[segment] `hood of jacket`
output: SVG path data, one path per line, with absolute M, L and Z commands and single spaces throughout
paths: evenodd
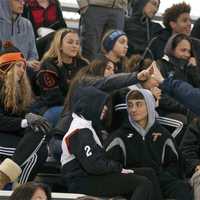
M 145 89 L 140 89 L 136 87 L 134 89 L 128 92 L 127 96 L 126 97 L 126 103 L 128 108 L 128 103 L 127 101 L 128 97 L 133 90 L 135 90 L 139 91 L 144 97 L 145 102 L 147 107 L 148 115 L 148 120 L 147 124 L 145 128 L 141 127 L 138 123 L 133 120 L 130 115 L 128 115 L 129 121 L 132 127 L 143 137 L 145 137 L 151 128 L 154 124 L 155 123 L 156 115 L 157 115 L 155 110 L 156 106 L 156 103 L 154 98 L 150 91 Z
M 108 101 L 109 97 L 106 93 L 99 90 L 95 88 L 90 86 L 91 87 L 78 87 L 74 92 L 72 99 L 72 112 L 73 112 L 89 121 L 92 121 L 92 126 L 96 129 L 100 130 L 102 127 L 102 122 L 100 119 L 101 114 L 104 106 Z
M 3 20 L 7 21 L 7 22 L 11 23 L 12 19 L 11 21 L 12 12 L 10 8 L 9 1 L 10 0 L 1 0 L 0 3 L 0 21 Z

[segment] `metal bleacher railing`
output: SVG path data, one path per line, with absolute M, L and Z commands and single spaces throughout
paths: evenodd
M 65 193 L 52 193 L 52 200 L 72 200 L 76 199 L 80 197 L 84 197 L 85 196 L 81 194 Z M 11 195 L 12 191 L 0 191 L 0 200 L 8 200 L 10 195 Z

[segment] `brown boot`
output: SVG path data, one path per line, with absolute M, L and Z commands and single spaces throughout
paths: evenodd
M 12 160 L 7 158 L 7 159 L 4 160 L 0 165 L 0 190 L 4 188 L 4 187 L 7 183 L 12 182 L 21 174 L 21 170 L 20 166 L 19 166 L 13 161 Z
M 0 170 L 0 190 L 2 190 L 6 184 L 10 182 L 10 181 L 9 177 L 2 172 Z

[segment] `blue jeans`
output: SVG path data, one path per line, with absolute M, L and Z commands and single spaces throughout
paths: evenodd
M 54 128 L 59 119 L 61 113 L 63 109 L 63 106 L 56 106 L 49 108 L 44 114 L 43 116 L 51 123 Z

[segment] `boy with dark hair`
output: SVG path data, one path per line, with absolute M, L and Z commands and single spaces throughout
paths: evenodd
M 126 101 L 128 112 L 128 120 L 115 132 L 115 136 L 114 140 L 108 145 L 107 150 L 109 150 L 111 155 L 115 160 L 121 158 L 120 160 L 124 165 L 125 167 L 132 168 L 141 168 L 146 167 L 154 169 L 160 182 L 161 191 L 162 191 L 164 198 L 174 198 L 178 200 L 188 200 L 192 199 L 192 195 L 190 191 L 190 185 L 184 182 L 182 172 L 182 168 L 180 155 L 172 138 L 167 130 L 159 124 L 159 123 L 156 119 L 155 102 L 154 98 L 148 90 L 142 89 L 134 89 L 127 94 Z M 114 144 L 113 141 L 122 141 Z
M 190 5 L 184 2 L 179 4 L 174 4 L 169 8 L 166 9 L 163 15 L 163 23 L 168 30 L 171 31 L 175 32 L 173 23 L 175 23 L 175 26 L 178 25 L 180 26 L 180 23 L 182 20 L 184 18 L 188 24 L 188 29 L 186 29 L 184 30 L 185 34 L 189 35 L 190 33 L 191 24 L 190 15 L 191 9 Z

